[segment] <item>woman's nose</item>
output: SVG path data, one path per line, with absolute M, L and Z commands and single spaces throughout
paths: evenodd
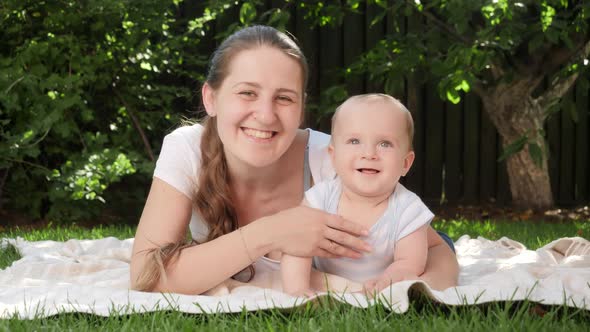
M 271 99 L 269 100 L 261 98 L 255 105 L 254 114 L 254 118 L 259 122 L 263 124 L 272 124 L 276 118 L 274 101 Z

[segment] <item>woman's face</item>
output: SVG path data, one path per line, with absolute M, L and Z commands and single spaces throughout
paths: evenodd
M 220 87 L 216 91 L 206 84 L 203 88 L 203 97 L 206 110 L 209 115 L 217 118 L 218 133 L 224 145 L 224 149 L 228 163 L 235 166 L 245 164 L 254 167 L 264 167 L 273 164 L 284 154 L 293 142 L 302 118 L 303 107 L 302 70 L 298 62 L 278 49 L 267 47 L 261 47 L 242 51 L 235 55 L 228 65 L 228 73 Z

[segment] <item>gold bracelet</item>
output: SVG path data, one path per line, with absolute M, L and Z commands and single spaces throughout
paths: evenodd
M 243 234 L 241 226 L 240 228 L 238 228 L 240 235 L 241 238 L 248 257 L 252 265 L 255 261 L 252 258 L 244 237 Z

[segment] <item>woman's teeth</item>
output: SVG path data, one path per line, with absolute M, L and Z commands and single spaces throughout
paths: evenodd
M 257 138 L 266 139 L 270 138 L 273 136 L 273 132 L 271 131 L 262 131 L 249 128 L 244 128 L 243 130 L 246 135 Z

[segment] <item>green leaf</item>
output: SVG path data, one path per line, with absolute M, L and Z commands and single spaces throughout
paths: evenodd
M 541 168 L 543 167 L 543 163 L 544 155 L 543 151 L 539 145 L 533 142 L 532 142 L 528 144 L 528 148 L 529 154 L 537 167 Z
M 527 135 L 523 135 L 518 139 L 505 146 L 503 151 L 501 155 L 498 159 L 499 162 L 503 161 L 509 157 L 510 156 L 521 151 L 525 146 L 528 140 L 528 136 Z
M 285 27 L 288 22 L 290 18 L 290 13 L 287 11 L 279 9 L 277 9 L 272 12 L 268 21 L 268 25 L 281 29 L 285 28 Z
M 461 98 L 459 94 L 456 90 L 454 90 L 450 89 L 446 91 L 446 97 L 450 102 L 454 104 L 458 104 L 460 102 Z
M 240 15 L 239 13 L 240 21 L 241 23 L 246 25 L 250 23 L 256 18 L 257 14 L 256 8 L 253 4 L 249 2 L 246 2 L 241 6 L 240 11 Z

